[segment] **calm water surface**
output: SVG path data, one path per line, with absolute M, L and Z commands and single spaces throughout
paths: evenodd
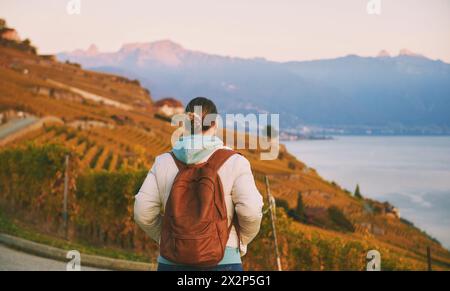
M 310 140 L 291 142 L 284 142 L 290 152 L 309 165 L 317 170 L 321 176 L 328 180 L 334 181 L 353 192 L 358 183 L 364 196 L 388 201 L 400 208 L 401 215 L 441 241 L 444 246 L 450 249 L 450 137 L 378 137 L 356 136 L 339 136 L 332 140 Z

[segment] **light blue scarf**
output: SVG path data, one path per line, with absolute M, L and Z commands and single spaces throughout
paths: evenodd
M 199 162 L 208 156 L 218 148 L 223 147 L 223 141 L 219 137 L 211 135 L 191 135 L 187 136 L 183 136 L 177 141 L 172 150 L 177 159 L 187 164 L 194 164 Z

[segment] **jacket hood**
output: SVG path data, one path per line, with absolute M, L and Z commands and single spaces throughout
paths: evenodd
M 223 147 L 223 141 L 219 137 L 211 135 L 190 135 L 188 136 L 182 136 L 175 144 L 172 150 L 177 159 L 187 164 L 195 164 L 201 161 L 205 158 L 211 154 L 217 149 Z

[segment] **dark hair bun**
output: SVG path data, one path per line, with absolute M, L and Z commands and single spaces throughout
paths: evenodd
M 204 97 L 196 97 L 189 102 L 186 107 L 185 111 L 189 118 L 191 126 L 191 134 L 199 132 L 204 132 L 210 129 L 215 123 L 213 122 L 210 124 L 204 124 L 204 121 L 207 116 L 212 114 L 217 115 L 217 108 L 215 104 L 209 99 Z M 195 111 L 196 107 L 201 107 L 201 116 Z

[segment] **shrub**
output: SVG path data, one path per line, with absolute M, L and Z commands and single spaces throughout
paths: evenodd
M 103 146 L 99 148 L 96 153 L 92 159 L 89 164 L 90 168 L 95 168 L 95 165 L 96 167 L 98 161 L 104 150 L 104 147 Z
M 285 200 L 280 198 L 276 198 L 275 200 L 276 204 L 277 207 L 281 207 L 282 208 L 287 212 L 290 210 L 288 202 Z
M 133 211 L 134 195 L 137 193 L 145 178 L 146 171 L 122 171 L 113 173 L 103 171 L 99 172 L 91 172 L 86 174 L 80 175 L 77 181 L 77 185 L 76 198 L 79 209 L 75 218 L 74 222 L 83 238 L 88 240 L 93 243 L 112 243 L 117 242 L 121 245 L 130 247 L 134 243 L 132 238 L 135 233 L 133 218 Z
M 294 170 L 296 169 L 296 166 L 295 162 L 291 161 L 289 161 L 288 166 L 289 169 Z
M 333 223 L 335 226 L 336 230 L 339 230 L 347 232 L 354 232 L 355 230 L 353 225 L 346 217 L 342 211 L 338 208 L 334 206 L 333 206 L 328 209 L 328 214 L 329 218 Z
M 288 202 L 285 200 L 280 198 L 276 198 L 276 205 L 279 207 L 283 208 L 284 210 L 288 215 L 290 217 L 299 222 L 303 222 L 304 223 L 306 222 L 306 218 L 305 211 L 303 203 L 302 196 L 301 192 L 298 192 L 297 206 L 295 209 L 291 209 L 289 206 Z
M 62 209 L 65 163 L 65 156 L 70 155 L 68 150 L 58 145 L 50 144 L 52 145 L 37 146 L 30 144 L 26 146 L 18 148 L 12 148 L 0 151 L 0 205 L 3 209 L 16 215 L 24 220 L 35 223 L 41 221 L 56 225 L 60 222 Z M 73 190 L 75 182 L 76 172 L 75 172 L 77 160 L 72 155 L 71 164 L 75 167 L 70 167 L 70 175 L 69 188 Z

